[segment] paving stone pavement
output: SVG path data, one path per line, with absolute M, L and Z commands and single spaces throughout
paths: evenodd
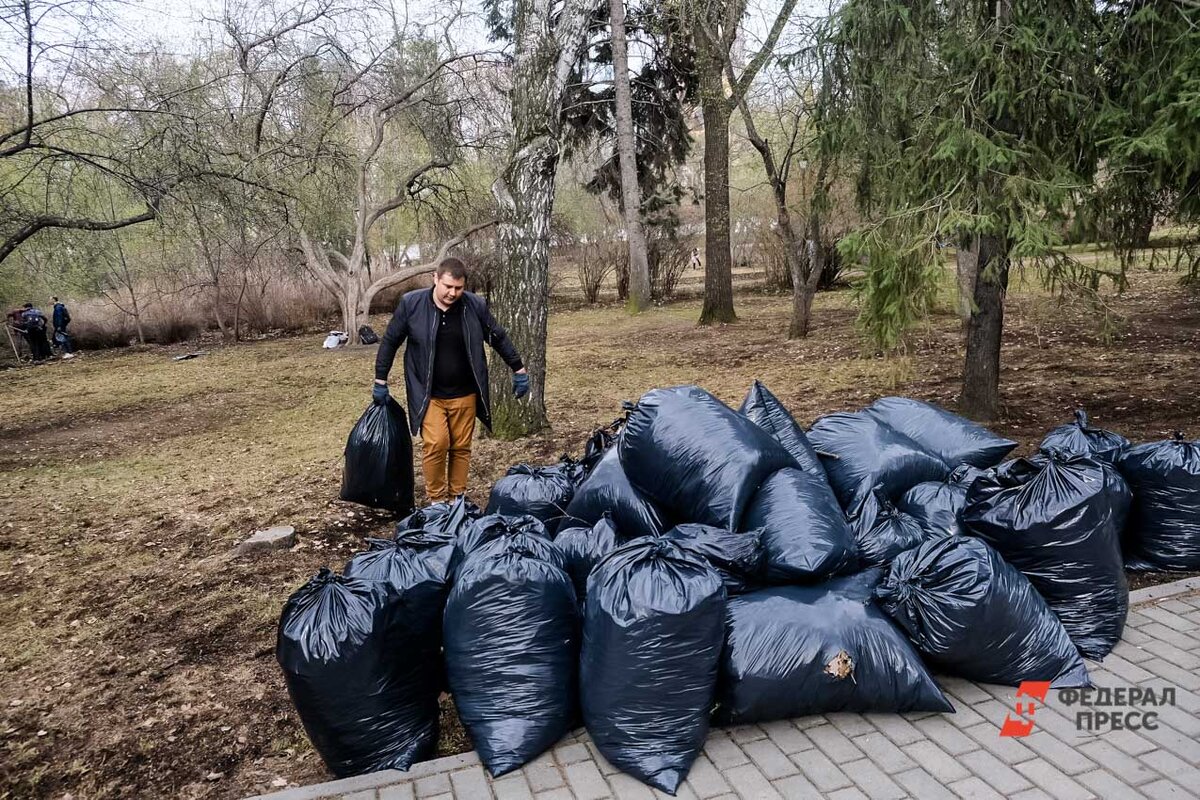
M 1079 730 L 1074 707 L 1053 692 L 1035 712 L 1033 733 L 1021 738 L 1000 738 L 999 728 L 1016 702 L 1016 689 L 938 677 L 956 709 L 956 714 L 834 714 L 714 730 L 677 797 L 758 800 L 805 798 L 899 800 L 1060 798 L 1064 800 L 1200 798 L 1200 577 L 1135 591 L 1123 641 L 1101 665 L 1089 664 L 1097 687 L 1175 688 L 1175 706 L 1152 709 L 1160 713 L 1156 730 Z M 669 797 L 612 768 L 580 729 L 521 770 L 493 781 L 472 753 L 420 763 L 406 773 L 394 770 L 264 795 L 258 800 L 477 800 L 589 800 Z

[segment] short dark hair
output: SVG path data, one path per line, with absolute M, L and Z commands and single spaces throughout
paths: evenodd
M 56 302 L 57 303 L 59 298 L 56 296 L 52 296 L 52 302 Z
M 28 309 L 29 309 L 33 308 L 33 304 L 31 302 L 28 302 L 24 303 L 23 308 Z
M 451 277 L 458 280 L 466 280 L 467 276 L 467 269 L 465 264 L 458 258 L 452 256 L 444 259 L 437 265 L 435 273 L 439 276 L 449 275 Z

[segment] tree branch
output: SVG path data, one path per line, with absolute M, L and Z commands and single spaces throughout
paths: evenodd
M 0 243 L 0 264 L 21 244 L 43 229 L 52 228 L 61 228 L 91 231 L 106 231 L 115 230 L 155 219 L 158 213 L 156 206 L 149 205 L 145 212 L 122 219 L 109 221 L 80 218 L 73 219 L 55 215 L 45 215 L 34 218 Z
M 445 257 L 450 250 L 466 241 L 470 236 L 479 231 L 495 225 L 497 221 L 493 219 L 469 227 L 460 232 L 443 244 L 432 261 L 399 270 L 379 278 L 368 287 L 365 294 L 368 303 L 377 293 L 401 282 L 428 272 L 434 269 Z
M 797 0 L 785 0 L 768 35 L 762 46 L 737 81 L 731 86 L 732 94 L 730 99 L 731 109 L 744 97 L 754 79 L 770 57 L 779 38 L 791 17 L 792 12 L 797 4 Z

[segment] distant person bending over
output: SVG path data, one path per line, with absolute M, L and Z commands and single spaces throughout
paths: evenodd
M 47 320 L 44 314 L 30 303 L 24 303 L 21 320 L 24 326 L 24 332 L 32 353 L 32 358 L 35 363 L 49 359 L 53 357 L 47 337 Z
M 422 444 L 422 466 L 429 502 L 447 501 L 465 492 L 476 416 L 490 429 L 491 418 L 487 362 L 483 348 L 485 342 L 497 351 L 513 372 L 513 392 L 518 399 L 529 392 L 529 377 L 518 353 L 504 329 L 496 321 L 482 298 L 465 290 L 466 268 L 458 258 L 445 258 L 435 269 L 433 289 L 418 289 L 403 295 L 381 340 L 376 360 L 373 398 L 383 404 L 389 395 L 387 379 L 399 347 L 407 340 L 404 357 L 404 374 L 410 425 L 414 434 L 420 433 Z
M 52 340 L 62 351 L 65 358 L 73 355 L 73 346 L 67 328 L 70 323 L 71 319 L 68 309 L 57 297 L 52 297 L 52 315 L 53 335 Z

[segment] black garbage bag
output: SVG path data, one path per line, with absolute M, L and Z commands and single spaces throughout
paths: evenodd
M 579 476 L 574 462 L 567 460 L 555 465 L 540 467 L 517 465 L 510 468 L 505 475 L 494 484 L 486 509 L 486 514 L 501 514 L 512 516 L 528 514 L 542 520 L 551 536 L 555 533 L 575 492 L 576 482 Z
M 1130 443 L 1125 437 L 1110 431 L 1090 426 L 1085 409 L 1076 409 L 1074 422 L 1055 428 L 1041 441 L 1040 449 L 1055 449 L 1074 454 L 1092 455 L 1112 465 Z
M 948 536 L 927 542 L 897 556 L 875 593 L 881 607 L 905 632 L 928 662 L 948 673 L 974 681 L 1015 686 L 1026 680 L 1039 681 L 1051 680 L 1053 688 L 1090 686 L 1085 664 L 1060 621 L 1022 573 L 1002 559 L 996 551 L 980 539 L 961 536 Z
M 550 540 L 531 532 L 517 532 L 484 542 L 471 551 L 455 574 L 444 617 L 444 646 L 448 677 L 458 714 L 485 767 L 494 777 L 515 770 L 548 749 L 567 733 L 578 714 L 577 679 L 580 622 L 575 594 L 561 555 Z
M 646 535 L 657 535 L 667 528 L 665 512 L 635 489 L 630 483 L 620 463 L 618 448 L 614 447 L 607 451 L 576 492 L 568 507 L 564 527 L 591 527 L 608 512 L 624 538 L 630 539 Z
M 360 343 L 364 345 L 369 345 L 378 343 L 379 337 L 369 325 L 363 325 L 358 330 Z
M 589 438 L 585 445 L 584 455 L 580 462 L 584 469 L 584 478 L 590 473 L 610 449 L 615 447 L 626 422 L 628 413 L 635 407 L 631 402 L 626 401 L 622 404 L 623 414 L 607 426 L 595 430 Z
M 809 440 L 820 456 L 831 486 L 843 508 L 849 508 L 857 502 L 859 488 L 880 486 L 889 498 L 897 498 L 917 483 L 943 480 L 951 470 L 941 458 L 923 448 L 913 440 L 866 412 L 829 414 L 817 420 L 808 433 Z
M 726 597 L 721 578 L 707 563 L 668 538 L 643 536 L 613 551 L 597 565 L 588 584 L 580 678 L 583 718 L 594 743 L 612 765 L 660 790 L 673 795 L 689 771 L 707 736 L 722 644 Z
M 469 555 L 483 546 L 498 539 L 530 537 L 547 541 L 551 538 L 540 520 L 530 515 L 512 516 L 497 514 L 488 514 L 477 519 L 464 526 L 455 540 L 447 571 L 452 584 L 456 574 Z
M 757 379 L 748 392 L 738 411 L 773 436 L 792 456 L 802 470 L 825 479 L 825 471 L 817 454 L 814 450 L 803 430 L 779 400 Z
M 766 573 L 765 553 L 762 546 L 760 530 L 736 532 L 698 523 L 679 524 L 665 533 L 664 537 L 673 540 L 684 549 L 702 558 L 714 568 L 722 578 L 728 596 L 754 590 L 764 585 Z
M 566 569 L 572 580 L 578 598 L 581 603 L 585 601 L 587 580 L 595 565 L 605 556 L 622 544 L 618 531 L 607 511 L 600 521 L 589 527 L 574 527 L 560 530 L 554 541 L 554 545 L 562 552 Z
M 696 385 L 648 391 L 631 414 L 618 444 L 621 463 L 631 484 L 678 519 L 734 530 L 757 487 L 776 470 L 795 464 L 793 459 L 774 437 Z
M 1180 432 L 1171 440 L 1134 446 L 1124 451 L 1116 464 L 1131 489 L 1133 499 L 1124 539 L 1127 567 L 1135 569 L 1200 570 L 1200 441 L 1187 442 Z
M 370 580 L 388 581 L 401 592 L 408 592 L 419 586 L 426 586 L 431 591 L 440 592 L 442 605 L 447 591 L 447 570 L 456 538 L 454 533 L 417 529 L 397 532 L 393 539 L 370 538 L 366 540 L 369 549 L 353 556 L 347 563 L 343 571 L 344 576 Z M 436 613 L 440 627 L 441 606 Z
M 482 516 L 483 512 L 479 507 L 467 500 L 463 495 L 450 502 L 438 502 L 417 510 L 397 524 L 396 530 L 397 534 L 408 530 L 419 529 L 435 533 L 447 533 L 457 536 L 467 524 Z
M 857 564 L 857 550 L 851 530 L 824 476 L 817 476 L 795 468 L 786 468 L 775 473 L 761 485 L 748 506 L 740 527 L 744 530 L 761 529 L 767 567 L 767 581 L 773 583 L 811 582 L 853 570 Z
M 904 712 L 953 710 L 904 634 L 874 603 L 872 593 L 881 576 L 877 569 L 811 586 L 774 587 L 729 599 L 726 617 L 726 640 L 719 679 L 717 718 L 722 723 L 751 723 L 833 712 Z
M 354 426 L 348 438 L 344 453 L 344 469 L 340 499 L 407 515 L 414 507 L 414 481 L 412 444 L 405 412 L 395 400 L 389 397 L 384 403 L 372 402 Z
M 898 510 L 916 519 L 929 536 L 962 535 L 966 533 L 961 523 L 961 515 L 966 503 L 967 491 L 970 485 L 984 471 L 963 463 L 954 469 L 945 481 L 920 483 L 908 490 L 895 504 Z
M 873 417 L 910 438 L 925 450 L 938 456 L 950 467 L 966 464 L 979 468 L 987 468 L 997 465 L 1017 446 L 1017 442 L 998 436 L 975 422 L 930 403 L 903 397 L 885 397 L 876 401 L 867 410 Z
M 438 736 L 440 673 L 439 643 L 426 612 L 410 613 L 406 595 L 390 582 L 341 577 L 324 568 L 288 599 L 279 624 L 276 653 L 290 696 L 312 744 L 332 773 L 341 778 L 387 769 L 407 770 L 412 764 L 435 755 Z M 415 591 L 421 595 L 426 587 L 419 585 Z
M 1090 456 L 1049 450 L 1029 459 L 1017 459 L 988 471 L 971 484 L 962 518 L 968 531 L 994 547 L 1004 559 L 1024 573 L 1053 610 L 1084 657 L 1099 660 L 1119 641 L 1128 609 L 1128 588 L 1119 539 L 1131 501 L 1128 487 L 1113 467 Z
M 918 545 L 931 536 L 916 519 L 898 509 L 877 487 L 874 491 L 863 492 L 857 504 L 847 512 L 847 521 L 854 536 L 861 566 L 880 566 L 889 564 L 897 555 Z

